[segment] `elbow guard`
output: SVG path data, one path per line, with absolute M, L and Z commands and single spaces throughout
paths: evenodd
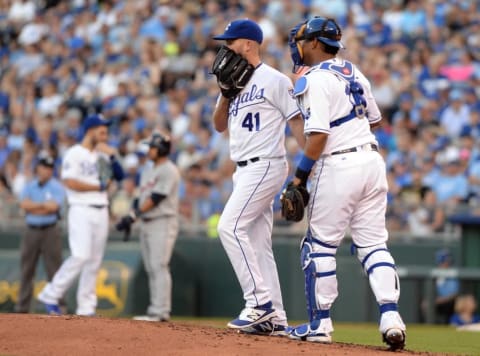
M 165 197 L 166 199 L 166 195 L 157 193 L 151 193 L 151 195 L 150 197 L 155 206 L 157 206 Z
M 124 173 L 123 169 L 121 165 L 118 161 L 115 156 L 112 155 L 110 158 L 111 162 L 112 172 L 113 178 L 117 181 L 121 181 L 124 177 Z

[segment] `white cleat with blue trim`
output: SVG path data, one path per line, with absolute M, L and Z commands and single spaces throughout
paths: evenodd
M 293 328 L 289 335 L 289 338 L 296 340 L 323 343 L 332 343 L 332 338 L 330 333 L 323 330 L 320 326 L 316 329 L 312 329 L 311 325 L 307 323 Z
M 253 307 L 255 308 L 248 307 L 242 310 L 238 318 L 231 321 L 227 324 L 228 327 L 234 329 L 242 329 L 256 325 L 273 318 L 276 316 L 276 311 L 272 307 L 272 303 L 270 302 L 261 306 Z
M 268 320 L 261 323 L 245 328 L 239 330 L 239 333 L 254 335 L 273 336 L 288 336 L 292 329 L 291 327 L 283 325 L 276 324 L 269 320 Z

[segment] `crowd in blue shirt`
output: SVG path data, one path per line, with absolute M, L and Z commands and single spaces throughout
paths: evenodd
M 235 167 L 228 157 L 228 134 L 218 134 L 212 128 L 211 117 L 219 91 L 210 69 L 218 44 L 211 36 L 222 32 L 230 20 L 247 17 L 258 22 L 264 33 L 262 59 L 295 79 L 286 41 L 291 28 L 304 19 L 317 15 L 335 17 L 343 29 L 342 41 L 348 48 L 340 55 L 356 63 L 371 81 L 373 93 L 383 114 L 384 124 L 376 134 L 387 164 L 390 193 L 387 219 L 389 231 L 402 231 L 426 236 L 444 229 L 448 214 L 467 204 L 475 212 L 480 192 L 480 7 L 478 1 L 456 0 L 348 0 L 326 1 L 250 0 L 196 1 L 164 0 L 85 0 L 63 1 L 5 0 L 0 3 L 0 146 L 1 194 L 12 194 L 18 197 L 24 185 L 32 178 L 36 153 L 44 148 L 57 158 L 57 168 L 65 150 L 81 137 L 80 124 L 88 113 L 101 111 L 106 118 L 114 121 L 111 131 L 111 143 L 118 148 L 125 170 L 130 173 L 113 202 L 113 212 L 122 215 L 135 191 L 140 170 L 147 164 L 143 142 L 155 129 L 165 128 L 170 131 L 174 145 L 172 157 L 182 170 L 181 213 L 185 222 L 203 222 L 221 210 L 231 191 L 231 176 Z M 297 147 L 287 137 L 288 155 L 294 168 L 300 155 Z M 279 215 L 277 200 L 275 205 L 277 219 Z

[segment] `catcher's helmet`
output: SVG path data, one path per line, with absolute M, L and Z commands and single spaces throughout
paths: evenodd
M 157 149 L 157 153 L 158 157 L 161 157 L 169 155 L 171 147 L 171 143 L 170 138 L 159 133 L 154 133 L 148 143 L 149 146 Z
M 342 35 L 341 29 L 334 19 L 330 18 L 320 17 L 314 17 L 305 24 L 305 28 L 303 32 L 303 39 L 307 39 L 307 40 L 315 38 L 319 41 L 329 46 L 339 48 L 345 48 L 343 44 L 340 42 Z
M 302 47 L 297 43 L 298 41 L 315 39 L 329 46 L 337 48 L 345 48 L 343 44 L 340 41 L 342 34 L 340 28 L 334 19 L 322 17 L 314 17 L 313 19 L 305 21 L 296 25 L 291 31 L 289 37 L 289 44 L 292 60 L 294 64 L 293 71 L 296 74 L 299 67 L 304 66 L 303 57 L 304 57 Z

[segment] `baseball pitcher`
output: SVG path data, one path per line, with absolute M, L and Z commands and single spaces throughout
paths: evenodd
M 256 22 L 246 19 L 231 22 L 222 35 L 214 36 L 215 40 L 226 40 L 226 45 L 221 47 L 214 62 L 212 71 L 216 76 L 221 92 L 213 117 L 214 127 L 219 133 L 229 129 L 231 159 L 236 162 L 237 168 L 233 176 L 233 191 L 221 215 L 218 226 L 219 236 L 242 288 L 245 306 L 238 318 L 228 322 L 228 327 L 250 333 L 276 335 L 286 335 L 287 319 L 283 306 L 277 269 L 272 249 L 273 200 L 285 181 L 288 169 L 284 144 L 287 120 L 299 144 L 303 145 L 302 118 L 291 94 L 292 84 L 289 78 L 261 61 L 259 50 L 264 35 Z

